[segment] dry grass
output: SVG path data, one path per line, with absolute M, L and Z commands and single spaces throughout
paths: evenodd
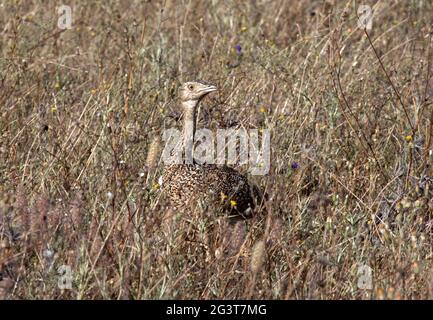
M 0 298 L 18 299 L 51 298 L 79 299 L 240 298 L 299 299 L 433 298 L 432 228 L 433 218 L 432 126 L 433 122 L 431 1 L 364 1 L 374 7 L 373 29 L 368 34 L 357 28 L 356 11 L 359 1 L 211 1 L 67 1 L 73 10 L 73 30 L 58 30 L 56 6 L 60 1 L 3 1 L 0 10 Z M 214 82 L 221 89 L 203 102 L 199 126 L 212 128 L 236 126 L 271 129 L 272 154 L 271 173 L 250 178 L 268 192 L 267 210 L 246 223 L 229 224 L 225 217 L 215 217 L 210 208 L 192 208 L 188 216 L 170 210 L 155 184 L 162 169 L 154 142 L 164 129 L 177 125 L 176 90 L 182 81 L 197 78 Z M 365 264 L 373 268 L 373 290 L 358 290 L 358 266 Z M 59 266 L 69 265 L 73 273 L 72 290 L 59 290 Z M 243 48 L 240 54 L 235 49 L 237 43 Z

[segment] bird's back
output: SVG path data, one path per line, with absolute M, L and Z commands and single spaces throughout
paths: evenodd
M 179 210 L 191 208 L 198 200 L 203 201 L 209 204 L 214 204 L 232 212 L 248 215 L 254 207 L 255 203 L 260 196 L 258 189 L 254 186 L 250 185 L 246 177 L 232 168 L 225 166 L 219 166 L 211 164 L 197 165 L 199 164 L 180 164 L 176 165 L 171 165 L 166 168 L 162 177 L 162 191 L 167 194 L 172 206 Z

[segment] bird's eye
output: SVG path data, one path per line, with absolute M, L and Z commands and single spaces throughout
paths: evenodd
M 194 89 L 194 85 L 190 84 L 188 87 L 189 90 L 193 90 Z

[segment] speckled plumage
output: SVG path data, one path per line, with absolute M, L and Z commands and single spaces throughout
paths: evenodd
M 166 166 L 160 182 L 163 191 L 167 196 L 173 209 L 185 211 L 191 209 L 199 202 L 209 205 L 213 205 L 227 212 L 239 214 L 245 217 L 250 216 L 253 211 L 256 202 L 260 197 L 260 192 L 256 186 L 250 184 L 245 176 L 234 169 L 224 165 L 204 164 L 195 164 L 173 164 Z M 214 86 L 202 81 L 186 82 L 181 88 L 180 94 L 184 108 L 184 131 L 188 121 L 193 122 L 193 132 L 195 132 L 195 109 L 202 97 L 209 92 L 217 90 Z M 190 110 L 192 105 L 194 110 Z M 202 95 L 198 94 L 203 91 Z M 208 92 L 205 88 L 209 88 Z
M 178 165 L 171 165 L 166 168 L 162 177 L 162 186 L 169 198 L 171 205 L 177 209 L 188 209 L 195 205 L 199 200 L 206 204 L 215 205 L 226 211 L 234 213 L 239 213 L 246 216 L 250 215 L 255 204 L 255 201 L 260 195 L 257 187 L 250 185 L 247 178 L 232 168 L 225 166 L 219 166 L 211 164 L 197 165 L 199 164 L 182 164 Z

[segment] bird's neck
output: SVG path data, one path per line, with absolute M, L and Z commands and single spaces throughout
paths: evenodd
M 190 100 L 182 102 L 184 112 L 183 117 L 183 130 L 182 135 L 183 141 L 183 145 L 185 152 L 185 164 L 193 164 L 193 149 L 194 137 L 196 126 L 196 109 L 198 104 L 198 100 Z

